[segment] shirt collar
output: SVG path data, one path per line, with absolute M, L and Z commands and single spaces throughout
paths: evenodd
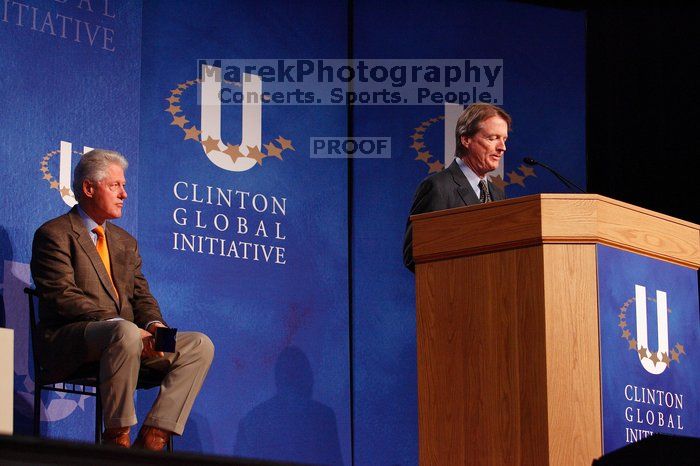
M 455 160 L 461 170 L 467 179 L 474 192 L 478 198 L 480 191 L 479 182 L 483 179 L 473 172 L 473 170 L 467 165 L 466 165 L 460 157 L 456 157 Z
M 87 230 L 89 232 L 94 236 L 93 229 L 99 225 L 77 204 L 77 209 L 79 215 L 80 215 L 81 219 Z M 106 222 L 102 226 L 104 229 Z

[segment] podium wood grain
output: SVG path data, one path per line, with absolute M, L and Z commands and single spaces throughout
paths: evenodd
M 700 265 L 700 241 L 698 225 L 598 195 L 541 194 L 492 203 L 447 210 L 413 216 L 414 226 L 414 258 L 417 262 L 462 256 L 468 254 L 541 244 L 604 244 L 697 269 Z M 467 220 L 464 216 L 464 212 L 470 212 Z
M 413 216 L 416 271 L 419 423 L 419 458 L 422 465 L 590 465 L 593 459 L 602 455 L 600 361 L 598 331 L 596 244 L 605 244 L 695 268 L 700 264 L 699 226 L 596 195 L 537 195 L 506 201 Z

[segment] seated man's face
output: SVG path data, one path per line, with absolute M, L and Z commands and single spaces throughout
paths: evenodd
M 126 182 L 123 169 L 118 165 L 109 165 L 106 177 L 96 183 L 90 183 L 91 186 L 85 194 L 85 200 L 89 205 L 88 209 L 92 215 L 99 218 L 93 218 L 96 222 L 101 223 L 105 220 L 110 219 L 120 218 L 122 214 L 123 203 L 127 196 L 127 193 L 125 188 Z

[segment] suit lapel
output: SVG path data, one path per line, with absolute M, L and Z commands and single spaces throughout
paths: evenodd
M 75 206 L 70 212 L 69 218 L 70 218 L 73 230 L 76 235 L 78 243 L 90 260 L 103 287 L 113 300 L 118 304 L 119 302 L 112 285 L 110 278 L 93 242 Z M 109 247 L 109 239 L 108 244 Z
M 466 177 L 455 160 L 454 160 L 448 168 L 454 183 L 457 185 L 456 189 L 460 197 L 464 203 L 464 205 L 472 205 L 480 202 L 470 185 Z
M 489 192 L 491 196 L 492 201 L 498 201 L 503 200 L 505 199 L 505 195 L 504 191 L 498 188 L 490 181 L 488 183 L 489 188 Z

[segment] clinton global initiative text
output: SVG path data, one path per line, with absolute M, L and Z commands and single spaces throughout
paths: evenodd
M 213 255 L 235 259 L 267 262 L 282 265 L 286 264 L 285 253 L 284 247 L 241 241 L 235 241 L 207 236 L 173 232 L 173 250 L 200 254 Z
M 172 220 L 178 231 L 172 231 L 171 242 L 171 250 L 234 259 L 269 263 L 279 265 L 286 265 L 285 247 L 281 245 L 287 238 L 283 231 L 283 222 L 286 216 L 287 198 L 273 195 L 192 183 L 180 180 L 174 183 L 172 194 L 177 203 L 188 207 L 176 206 L 172 212 Z

